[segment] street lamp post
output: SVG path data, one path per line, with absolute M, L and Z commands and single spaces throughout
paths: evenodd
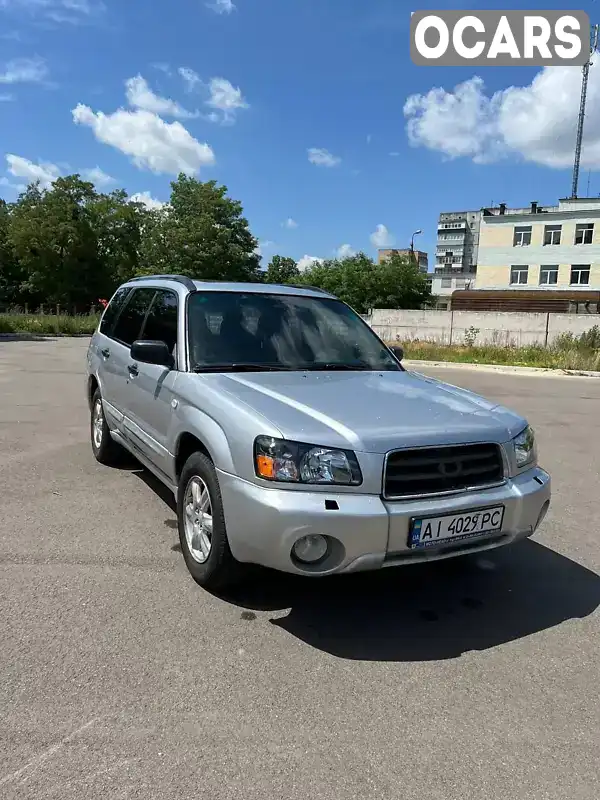
M 411 262 L 415 263 L 414 262 L 415 260 L 414 249 L 414 239 L 416 235 L 418 235 L 422 234 L 422 230 L 420 229 L 415 231 L 412 235 L 411 240 L 410 250 L 411 258 Z

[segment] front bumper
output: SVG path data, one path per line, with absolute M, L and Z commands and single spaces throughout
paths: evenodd
M 236 559 L 291 573 L 321 575 L 377 569 L 386 566 L 447 558 L 464 553 L 492 549 L 532 535 L 540 524 L 550 504 L 551 492 L 551 477 L 537 466 L 511 479 L 501 487 L 441 497 L 406 501 L 384 501 L 380 496 L 350 493 L 311 492 L 266 488 L 250 483 L 224 472 L 218 472 L 230 548 Z M 502 531 L 452 543 L 447 541 L 438 547 L 415 551 L 408 548 L 410 519 L 414 517 L 459 513 L 502 504 L 505 508 Z M 327 535 L 337 542 L 324 561 L 315 566 L 299 566 L 290 555 L 296 539 L 309 534 Z M 335 510 L 326 508 L 326 501 L 334 501 Z

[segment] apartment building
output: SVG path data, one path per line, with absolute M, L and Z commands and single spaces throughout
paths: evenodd
M 544 290 L 600 290 L 600 198 L 560 199 L 557 206 L 541 206 L 535 202 L 523 209 L 507 209 L 501 206 L 499 214 L 483 209 L 480 220 L 476 278 L 474 289 L 495 289 L 524 288 Z
M 482 211 L 471 211 L 440 212 L 438 221 L 437 238 L 434 271 L 431 276 L 431 290 L 438 308 L 448 307 L 452 293 L 458 289 L 470 288 L 474 286 L 478 252 L 480 223 Z
M 396 249 L 390 248 L 388 249 L 382 249 L 378 250 L 378 263 L 380 264 L 385 260 L 393 255 L 399 255 L 409 259 L 413 255 L 418 264 L 421 272 L 426 273 L 428 272 L 428 256 L 427 252 L 417 250 L 411 251 L 410 248 L 402 249 Z

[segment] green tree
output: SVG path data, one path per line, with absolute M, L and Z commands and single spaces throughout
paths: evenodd
M 118 285 L 138 272 L 144 223 L 149 212 L 140 204 L 131 203 L 123 189 L 105 195 L 98 193 L 92 183 L 82 180 L 77 174 L 57 179 L 50 188 L 41 189 L 38 184 L 31 184 L 13 206 L 9 216 L 7 242 L 18 266 L 21 302 L 34 304 L 59 304 L 70 310 L 75 306 L 81 310 L 97 302 L 100 297 L 108 297 Z
M 411 309 L 420 309 L 431 301 L 431 290 L 425 274 L 421 272 L 416 262 L 398 254 L 394 254 L 373 270 L 368 301 L 370 308 Z
M 22 297 L 22 291 L 23 275 L 11 245 L 9 237 L 11 207 L 4 200 L 0 200 L 0 306 L 10 306 L 18 304 Z
M 94 232 L 86 211 L 86 204 L 94 199 L 96 194 L 93 184 L 80 179 L 78 174 L 57 179 L 52 188 L 41 190 L 37 184 L 30 185 L 20 197 L 11 214 L 9 230 L 9 240 L 24 273 L 23 291 L 30 297 L 41 302 L 68 304 L 80 301 L 89 302 L 98 297 L 100 278 Z
M 294 259 L 277 255 L 274 255 L 269 264 L 265 274 L 265 283 L 283 284 L 297 282 L 300 275 L 300 272 Z
M 215 181 L 202 182 L 182 174 L 173 182 L 169 206 L 166 211 L 155 212 L 148 221 L 142 243 L 142 265 L 139 271 L 146 274 L 155 272 L 176 273 L 207 280 L 229 280 L 258 281 L 260 260 L 255 251 L 258 243 L 249 230 L 248 222 L 242 215 L 242 204 L 227 196 L 227 187 L 217 185 Z
M 315 264 L 303 272 L 300 278 L 300 282 L 321 288 L 337 296 L 360 313 L 367 313 L 371 308 L 413 309 L 422 307 L 430 298 L 430 290 L 425 276 L 419 272 L 418 266 L 400 255 L 395 255 L 381 264 L 377 264 L 363 252 L 347 259 L 326 261 L 320 264 Z
M 142 241 L 151 213 L 142 203 L 131 203 L 125 190 L 117 190 L 109 194 L 98 194 L 89 205 L 90 221 L 96 235 L 97 255 L 104 278 L 106 298 L 120 284 L 137 274 L 140 270 Z

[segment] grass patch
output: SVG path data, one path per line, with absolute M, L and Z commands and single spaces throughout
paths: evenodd
M 82 335 L 91 335 L 98 325 L 99 315 L 85 314 L 87 315 L 46 314 L 4 313 L 0 315 L 0 334 L 61 335 L 73 336 Z
M 563 336 L 550 346 L 534 345 L 519 347 L 488 345 L 442 345 L 435 343 L 420 341 L 410 341 L 402 342 L 406 359 L 430 361 L 531 367 L 557 369 L 600 371 L 600 347 L 590 346 L 574 337 Z

